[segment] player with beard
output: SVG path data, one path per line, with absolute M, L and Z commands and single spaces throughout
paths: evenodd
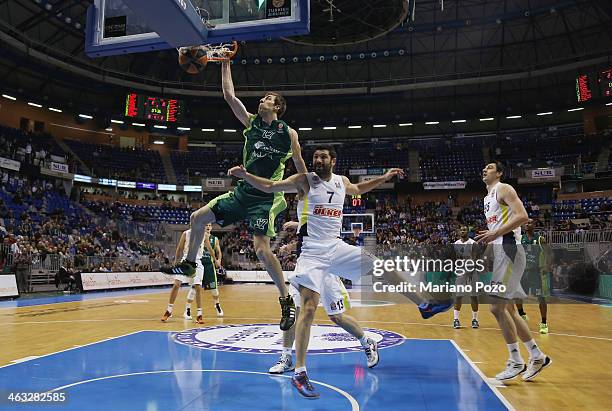
M 347 194 L 354 195 L 363 194 L 372 190 L 396 176 L 403 176 L 404 172 L 397 168 L 392 168 L 384 175 L 369 181 L 357 184 L 351 183 L 347 177 L 334 174 L 333 169 L 336 163 L 336 152 L 332 146 L 317 147 L 313 155 L 313 163 L 314 173 L 297 174 L 280 181 L 273 181 L 256 176 L 248 172 L 241 166 L 233 167 L 228 173 L 244 180 L 261 191 L 268 192 L 276 192 L 293 189 L 297 189 L 302 202 L 298 210 L 300 221 L 301 250 L 294 273 L 290 278 L 290 283 L 299 290 L 301 298 L 301 307 L 295 331 L 296 339 L 296 362 L 295 374 L 292 381 L 300 394 L 309 398 L 320 397 L 310 382 L 306 370 L 306 356 L 310 335 L 310 331 L 319 299 L 332 320 L 358 339 L 364 348 L 368 361 L 368 366 L 373 367 L 379 362 L 376 343 L 365 335 L 363 330 L 353 318 L 343 314 L 345 306 L 345 299 L 336 297 L 333 285 L 341 280 L 339 276 L 356 281 L 361 275 L 370 273 L 374 267 L 374 258 L 364 253 L 362 248 L 344 243 L 340 237 L 344 199 Z

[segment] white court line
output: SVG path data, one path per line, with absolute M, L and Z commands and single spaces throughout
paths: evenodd
M 18 359 L 9 361 L 14 364 L 20 363 L 32 360 L 40 357 L 38 356 L 30 356 L 22 358 Z
M 109 296 L 97 296 L 90 294 L 84 293 L 80 295 L 84 296 L 91 295 L 91 298 L 84 299 L 80 300 L 68 301 L 61 301 L 46 303 L 23 306 L 4 307 L 0 307 L 0 310 L 9 309 L 19 309 L 36 307 L 40 307 L 50 305 L 64 304 L 75 303 L 82 303 L 92 301 L 102 300 L 111 298 L 115 298 L 122 297 L 117 293 L 125 293 L 131 290 L 119 290 L 115 292 L 109 291 L 109 293 L 115 293 L 115 295 Z M 155 294 L 167 293 L 168 290 L 164 289 L 160 289 L 160 291 L 141 292 L 126 294 L 122 296 L 133 296 Z M 45 298 L 55 298 L 53 297 L 42 297 Z M 183 289 L 188 287 L 184 286 Z M 138 291 L 137 289 L 132 291 Z M 171 288 L 171 285 L 168 286 Z
M 159 318 L 146 317 L 144 318 L 118 318 L 96 319 L 62 320 L 35 321 L 19 322 L 9 322 L 0 324 L 0 328 L 10 325 L 47 324 L 57 323 L 100 322 L 125 321 L 146 321 L 159 322 Z M 429 324 L 417 322 L 378 321 L 376 320 L 364 320 L 358 319 L 359 323 L 389 324 L 434 327 L 452 328 L 452 325 L 438 324 L 433 323 Z M 215 321 L 222 320 L 245 320 L 268 321 L 274 321 L 278 320 L 268 317 L 231 317 L 225 316 L 221 318 L 216 316 L 212 317 L 203 316 L 205 320 Z M 612 341 L 612 338 L 562 333 L 549 332 L 547 335 L 580 338 L 607 341 Z M 479 330 L 496 331 L 502 331 L 498 328 L 488 327 L 480 327 Z M 530 330 L 530 333 L 539 336 L 539 332 Z M 327 324 L 332 324 L 332 321 L 323 320 Z M 164 323 L 171 324 L 176 322 Z
M 515 411 L 515 409 L 508 401 L 498 390 L 499 386 L 494 386 L 490 381 L 484 374 L 471 360 L 463 351 L 455 341 L 451 339 L 450 342 L 454 345 L 456 349 L 462 356 L 478 374 L 492 391 L 505 406 L 511 411 Z
M 69 351 L 82 347 L 94 345 L 103 342 L 131 335 L 136 334 L 143 332 L 142 330 L 137 331 L 113 337 L 108 338 L 79 346 L 74 346 L 70 348 L 34 357 L 25 361 L 29 361 L 31 360 L 50 356 Z M 0 367 L 0 369 L 9 367 L 16 364 L 8 364 Z
M 261 375 L 270 377 L 269 373 L 249 371 L 233 370 L 207 370 L 201 369 L 199 370 L 166 370 L 132 373 L 115 375 L 86 380 L 62 386 L 48 391 L 49 393 L 63 390 L 87 383 L 111 379 L 118 378 L 142 375 L 161 374 L 183 372 L 198 372 L 202 373 L 207 372 L 230 373 Z M 330 389 L 337 392 L 348 400 L 351 405 L 351 411 L 359 411 L 360 409 L 358 402 L 348 393 L 332 385 L 311 379 L 310 382 Z M 285 375 L 275 375 L 274 377 L 292 378 L 291 376 Z

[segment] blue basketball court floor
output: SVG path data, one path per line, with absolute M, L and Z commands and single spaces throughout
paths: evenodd
M 358 344 L 339 328 L 330 325 L 318 326 L 313 338 L 325 340 L 327 348 L 317 349 L 317 342 L 311 342 L 314 352 L 307 357 L 309 374 L 322 397 L 317 400 L 308 400 L 299 396 L 291 384 L 290 373 L 282 376 L 271 376 L 266 371 L 277 360 L 281 334 L 276 325 L 258 324 L 235 324 L 187 330 L 183 332 L 141 331 L 13 364 L 0 368 L 1 410 L 144 410 L 149 411 L 192 410 L 234 411 L 239 410 L 265 411 L 272 410 L 367 410 L 371 411 L 412 410 L 503 410 L 513 408 L 470 362 L 453 340 L 429 340 L 407 339 L 394 333 L 373 329 L 367 331 L 379 340 L 381 361 L 375 369 L 365 367 L 365 357 Z M 64 393 L 61 404 L 38 403 L 16 404 L 5 399 L 10 392 L 49 392 Z

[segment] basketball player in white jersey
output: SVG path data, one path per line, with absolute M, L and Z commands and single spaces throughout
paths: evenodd
M 223 317 L 224 313 L 221 307 L 218 288 L 217 275 L 217 271 L 221 266 L 222 252 L 220 247 L 218 238 L 212 235 L 212 224 L 210 223 L 205 226 L 205 231 L 204 248 L 202 257 L 199 261 L 203 264 L 203 274 L 202 279 L 199 284 L 201 285 L 201 293 L 205 289 L 209 290 L 213 297 L 214 307 L 217 317 Z M 190 279 L 192 285 L 187 297 L 187 302 L 184 318 L 191 321 L 191 305 L 194 299 L 195 293 L 195 286 L 194 281 Z M 215 254 L 211 255 L 209 251 L 210 249 L 214 250 Z
M 351 308 L 351 302 L 350 297 L 343 283 L 339 277 L 329 273 L 330 281 L 325 284 L 330 286 L 324 290 L 321 296 L 325 310 L 330 320 L 350 333 L 357 329 L 351 325 L 357 321 L 352 317 L 344 314 L 345 310 Z M 294 369 L 292 357 L 293 345 L 295 341 L 295 334 L 296 326 L 283 332 L 283 348 L 279 359 L 276 364 L 269 369 L 269 373 L 274 374 L 281 374 Z M 286 252 L 291 252 L 295 251 L 299 257 L 301 250 L 302 236 L 299 235 L 300 227 L 303 226 L 302 219 L 302 214 L 299 212 L 304 209 L 304 200 L 298 196 L 298 218 L 299 222 L 290 221 L 283 224 L 283 230 L 296 230 L 299 236 L 298 240 L 284 246 Z M 352 335 L 362 342 L 366 353 L 368 367 L 372 368 L 376 366 L 378 362 L 377 343 L 361 334 Z M 290 285 L 288 289 L 290 294 L 295 301 L 296 309 L 296 319 L 299 318 L 301 303 L 300 293 L 295 286 Z
M 345 300 L 334 294 L 335 287 L 340 282 L 339 275 L 353 281 L 373 270 L 374 258 L 363 253 L 361 248 L 344 243 L 340 238 L 344 201 L 346 194 L 356 195 L 366 193 L 398 175 L 404 175 L 402 169 L 392 168 L 384 175 L 372 180 L 355 185 L 349 181 L 347 177 L 333 174 L 333 168 L 336 163 L 336 153 L 332 146 L 317 147 L 313 155 L 313 163 L 314 173 L 297 174 L 281 181 L 272 181 L 250 174 L 241 166 L 232 168 L 228 173 L 243 179 L 258 189 L 265 192 L 273 192 L 297 189 L 299 195 L 303 200 L 298 208 L 300 219 L 301 251 L 294 274 L 289 280 L 294 287 L 299 288 L 301 299 L 301 311 L 297 320 L 296 333 L 296 368 L 292 382 L 300 394 L 309 398 L 318 398 L 319 395 L 309 381 L 306 371 L 305 359 L 310 337 L 310 330 L 318 303 L 320 298 L 330 318 L 345 310 Z M 360 341 L 366 352 L 369 366 L 374 366 L 378 361 L 377 347 L 373 340 L 367 338 L 361 328 L 354 319 L 346 315 L 340 315 L 337 323 L 354 336 L 360 336 Z
M 470 293 L 472 312 L 472 320 L 471 324 L 472 328 L 479 328 L 478 317 L 478 299 L 476 295 L 476 280 L 479 274 L 475 271 L 471 271 L 457 277 L 456 284 L 459 285 L 472 285 L 472 292 Z M 476 242 L 468 236 L 469 231 L 467 226 L 462 226 L 460 230 L 460 238 L 454 242 L 454 248 L 457 256 L 462 259 L 473 259 L 474 255 L 474 245 Z M 459 316 L 462 305 L 462 296 L 458 295 L 455 300 L 453 328 L 457 329 L 461 328 Z
M 195 293 L 195 297 L 197 310 L 196 324 L 204 324 L 202 313 L 201 293 L 200 291 L 204 273 L 204 268 L 201 261 L 204 251 L 204 247 L 207 246 L 211 255 L 215 255 L 205 234 L 204 240 L 198 250 L 196 261 L 196 272 L 195 276 L 188 279 L 192 288 L 189 293 L 188 297 L 188 303 L 185 309 L 184 318 L 190 320 L 191 316 L 188 310 L 190 304 L 189 300 L 193 300 L 192 292 Z M 180 275 L 176 275 L 174 283 L 171 292 L 167 309 L 160 320 L 165 323 L 173 314 L 174 303 L 177 297 L 182 281 L 187 277 Z M 189 229 L 182 233 L 175 254 L 175 262 L 179 262 L 186 257 L 188 249 L 186 246 L 189 242 L 191 230 Z
M 513 187 L 500 181 L 503 174 L 503 166 L 498 162 L 488 163 L 483 170 L 482 178 L 487 187 L 488 192 L 484 200 L 484 209 L 488 230 L 480 232 L 476 239 L 478 243 L 487 244 L 493 247 L 493 271 L 490 285 L 495 287 L 506 286 L 505 290 L 492 294 L 491 310 L 497 321 L 507 345 L 510 356 L 505 370 L 495 376 L 497 380 L 508 380 L 523 374 L 522 379 L 526 381 L 532 379 L 552 362 L 539 348 L 532 337 L 525 321 L 520 317 L 513 304 L 512 299 L 526 297 L 520 283 L 525 266 L 525 253 L 521 243 L 521 226 L 528 221 L 528 215 L 521 201 Z M 521 356 L 517 339 L 517 334 L 529 352 L 528 366 Z

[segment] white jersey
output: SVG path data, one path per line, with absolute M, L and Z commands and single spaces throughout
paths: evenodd
M 500 183 L 498 183 L 492 187 L 490 192 L 484 197 L 484 209 L 488 230 L 491 231 L 498 229 L 509 221 L 513 214 L 513 210 L 507 205 L 500 204 L 497 199 L 497 192 Z M 506 242 L 511 242 L 515 244 L 520 244 L 521 240 L 521 228 L 518 227 L 511 232 L 497 238 L 490 243 L 493 244 L 503 244 L 506 237 Z
M 469 238 L 464 242 L 460 239 L 456 240 L 454 244 L 455 248 L 456 251 L 459 256 L 463 258 L 467 258 L 471 257 L 472 250 L 473 246 L 472 245 L 476 243 L 473 239 Z
M 297 209 L 300 234 L 310 239 L 325 240 L 336 239 L 340 237 L 342 225 L 343 209 L 346 192 L 345 184 L 342 177 L 333 173 L 329 181 L 322 180 L 316 173 L 308 173 L 307 176 L 310 188 L 305 198 L 299 200 Z
M 191 230 L 189 229 L 184 232 L 186 235 L 184 249 L 183 255 L 183 259 L 186 259 L 187 257 L 189 247 L 188 247 L 190 236 L 190 234 Z M 203 257 L 204 245 L 204 241 L 203 241 L 198 250 L 198 252 L 196 258 L 196 262 L 200 262 L 201 258 Z

